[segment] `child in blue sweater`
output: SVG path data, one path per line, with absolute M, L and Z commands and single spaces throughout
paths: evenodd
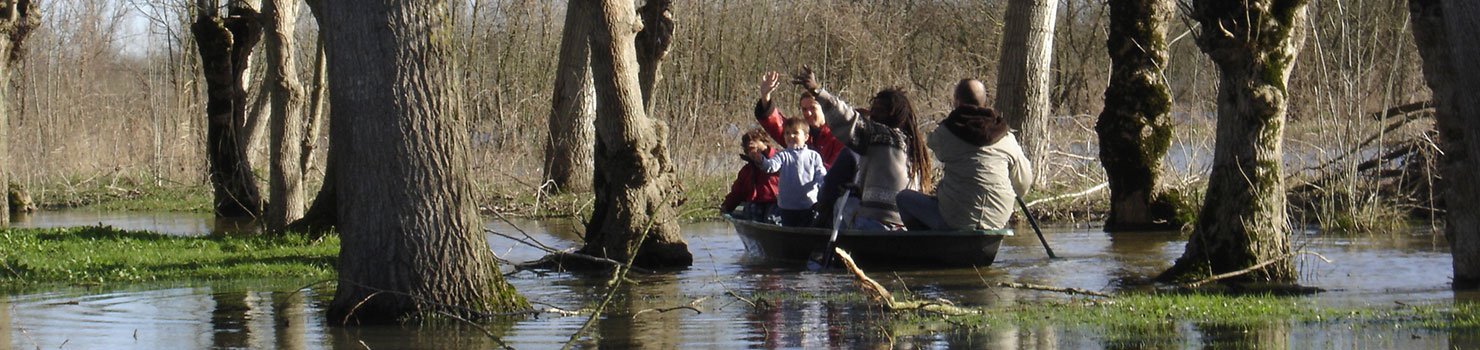
M 806 147 L 806 143 L 809 137 L 809 122 L 800 118 L 792 118 L 787 120 L 782 133 L 784 140 L 779 140 L 787 147 L 761 163 L 762 170 L 769 173 L 779 173 L 779 185 L 777 197 L 777 204 L 781 212 L 782 226 L 810 226 L 815 218 L 816 213 L 811 207 L 816 203 L 820 186 L 827 171 L 819 153 Z M 752 159 L 761 159 L 760 154 L 751 154 Z

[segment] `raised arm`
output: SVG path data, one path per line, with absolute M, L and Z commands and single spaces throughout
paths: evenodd
M 856 141 L 860 139 L 859 130 L 863 129 L 865 121 L 861 120 L 860 115 L 845 102 L 820 87 L 812 70 L 804 66 L 801 72 L 794 75 L 793 84 L 801 86 L 810 94 L 815 97 L 825 119 L 827 126 L 833 137 L 844 145 L 856 150 L 860 149 Z
M 780 83 L 779 73 L 773 72 L 769 72 L 764 74 L 761 80 L 758 84 L 758 89 L 761 95 L 756 105 L 754 113 L 757 122 L 767 133 L 772 139 L 779 143 L 784 143 L 782 132 L 782 127 L 785 117 L 774 106 L 771 95 L 774 90 Z

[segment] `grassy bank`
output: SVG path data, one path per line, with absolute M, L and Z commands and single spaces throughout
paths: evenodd
M 314 279 L 333 278 L 339 247 L 338 237 L 333 235 L 316 238 L 294 234 L 278 237 L 256 236 L 229 236 L 175 237 L 140 231 L 126 231 L 105 227 L 78 227 L 55 229 L 0 229 L 0 285 L 0 289 L 18 289 L 39 284 L 99 285 L 151 281 L 207 280 L 292 277 Z

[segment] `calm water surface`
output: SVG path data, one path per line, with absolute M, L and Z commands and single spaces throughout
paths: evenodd
M 1171 323 L 1154 329 L 1114 330 L 1072 327 L 958 329 L 947 324 L 905 326 L 879 320 L 877 312 L 845 298 L 785 298 L 795 294 L 820 295 L 853 291 L 852 280 L 839 273 L 814 273 L 748 256 L 731 228 L 721 222 L 703 222 L 683 226 L 696 263 L 685 271 L 632 277 L 638 284 L 622 291 L 603 316 L 577 343 L 579 348 L 976 348 L 999 349 L 1159 348 L 1476 348 L 1480 336 L 1368 325 L 1274 322 L 1249 327 L 1185 322 Z M 213 281 L 101 288 L 65 288 L 0 298 L 0 347 L 19 349 L 298 349 L 496 348 L 500 344 L 474 327 L 442 327 L 437 329 L 328 327 L 322 311 L 333 291 L 321 286 L 302 288 L 315 281 L 272 280 L 268 281 Z M 1060 259 L 1048 260 L 1030 229 L 1019 228 L 1019 235 L 1006 239 L 995 266 L 980 269 L 869 271 L 887 287 L 976 306 L 1003 306 L 1026 301 L 1069 300 L 1062 294 L 984 287 L 1004 280 L 1113 292 L 1164 269 L 1182 252 L 1185 242 L 1176 234 L 1148 233 L 1110 235 L 1094 229 L 1060 227 L 1045 231 Z M 1317 305 L 1451 303 L 1458 297 L 1449 288 L 1451 261 L 1443 237 L 1427 234 L 1347 237 L 1306 233 L 1293 238 L 1295 246 L 1324 254 L 1332 263 L 1307 258 L 1300 261 L 1301 283 L 1330 291 L 1301 299 Z M 219 229 L 242 230 L 238 224 L 216 222 L 208 216 L 189 214 L 104 214 L 80 212 L 45 212 L 31 216 L 16 226 L 36 227 L 99 224 L 188 235 Z M 516 288 L 538 306 L 577 310 L 600 302 L 608 275 L 521 272 L 509 277 Z M 507 322 L 487 327 L 507 345 L 521 349 L 559 348 L 587 319 L 546 314 L 539 317 Z M 560 249 L 574 246 L 578 241 L 571 221 L 517 221 L 517 226 L 542 242 Z M 511 262 L 537 259 L 542 252 L 490 234 L 490 248 Z M 752 299 L 769 296 L 768 307 L 755 308 L 730 293 Z M 489 229 L 520 236 L 511 224 L 491 222 Z M 688 304 L 703 310 L 642 311 Z

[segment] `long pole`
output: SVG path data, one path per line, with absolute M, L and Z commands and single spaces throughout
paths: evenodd
M 1057 257 L 1051 248 L 1043 235 L 1036 219 L 1029 211 L 1024 201 L 1018 196 L 1017 201 L 1032 227 L 1041 243 L 1045 249 L 1048 256 L 1052 259 Z

